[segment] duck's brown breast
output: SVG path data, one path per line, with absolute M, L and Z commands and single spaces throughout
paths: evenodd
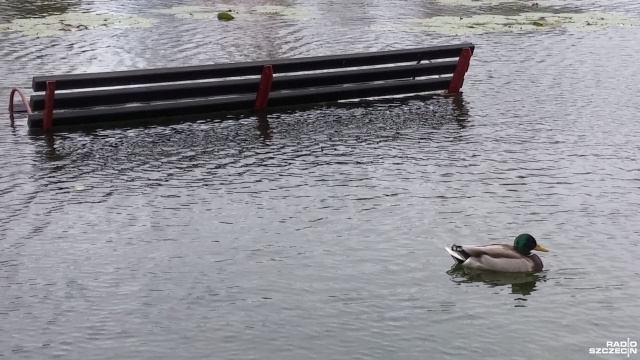
M 533 271 L 541 271 L 543 268 L 543 264 L 541 259 L 535 254 L 532 254 L 528 256 L 531 261 L 532 261 L 534 265 L 533 267 Z

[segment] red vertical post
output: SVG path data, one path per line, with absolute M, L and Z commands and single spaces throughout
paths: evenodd
M 458 93 L 463 85 L 465 75 L 468 70 L 472 54 L 470 48 L 463 48 L 460 56 L 455 70 L 449 85 L 448 93 Z
M 44 106 L 43 121 L 43 130 L 49 130 L 52 126 L 53 116 L 54 102 L 56 86 L 56 81 L 46 81 L 45 102 Z
M 271 65 L 265 65 L 262 72 L 259 85 L 258 91 L 256 97 L 255 106 L 255 110 L 264 110 L 267 106 L 267 104 L 273 81 L 273 70 Z

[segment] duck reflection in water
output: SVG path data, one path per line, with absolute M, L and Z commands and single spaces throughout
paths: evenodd
M 453 265 L 451 269 L 447 272 L 453 282 L 458 284 L 469 283 L 484 283 L 491 287 L 511 286 L 511 294 L 529 295 L 537 290 L 536 286 L 538 282 L 547 280 L 545 272 L 536 272 L 508 273 L 474 269 L 472 268 L 466 268 L 460 265 Z

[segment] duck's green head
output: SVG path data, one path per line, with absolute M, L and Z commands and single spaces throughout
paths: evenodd
M 529 234 L 521 234 L 516 237 L 513 245 L 516 250 L 520 253 L 524 255 L 529 255 L 532 250 L 540 251 L 545 252 L 549 251 L 543 247 L 538 245 L 534 237 Z

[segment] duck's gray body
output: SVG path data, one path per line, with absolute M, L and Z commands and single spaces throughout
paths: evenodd
M 453 245 L 444 247 L 457 263 L 470 268 L 503 272 L 522 272 L 541 271 L 543 268 L 542 260 L 535 254 L 524 255 L 518 252 L 513 246 L 504 244 L 491 244 L 487 245 Z

